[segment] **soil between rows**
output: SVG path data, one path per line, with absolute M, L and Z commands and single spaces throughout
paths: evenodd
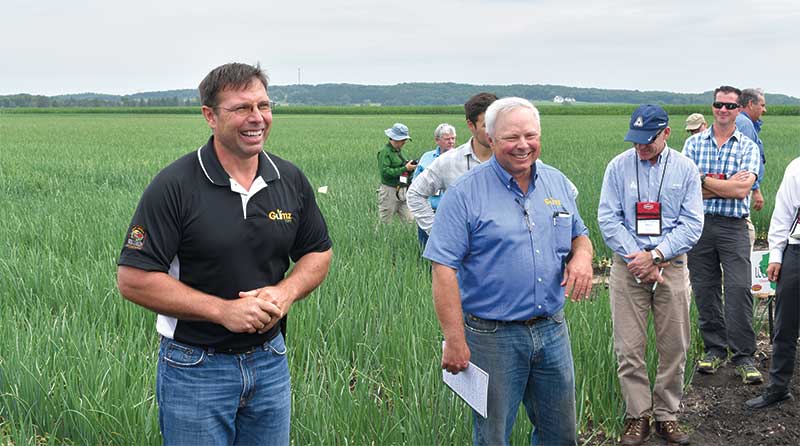
M 691 385 L 687 388 L 682 402 L 681 425 L 690 436 L 691 444 L 701 446 L 795 446 L 800 445 L 800 378 L 800 361 L 796 358 L 795 373 L 792 382 L 792 393 L 797 398 L 766 409 L 756 410 L 747 409 L 744 405 L 745 401 L 761 394 L 768 384 L 769 364 L 771 353 L 771 345 L 767 335 L 761 334 L 757 346 L 757 366 L 765 378 L 765 382 L 760 385 L 744 385 L 734 371 L 733 366 L 727 365 L 721 368 L 713 375 L 694 374 Z M 617 444 L 616 439 L 598 438 L 583 444 L 591 446 Z M 664 440 L 653 434 L 645 444 L 650 446 L 667 444 Z

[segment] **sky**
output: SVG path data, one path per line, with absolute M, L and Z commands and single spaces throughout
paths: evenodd
M 800 3 L 795 0 L 723 1 L 675 0 L 668 2 L 629 0 L 404 0 L 300 1 L 214 2 L 206 0 L 70 1 L 58 0 L 3 0 L 0 33 L 0 95 L 22 93 L 50 95 L 90 92 L 122 95 L 148 91 L 194 88 L 211 69 L 226 62 L 261 63 L 274 86 L 302 84 L 342 83 L 389 85 L 405 82 L 453 82 L 483 85 L 552 84 L 580 87 L 700 93 L 725 84 L 800 97 Z

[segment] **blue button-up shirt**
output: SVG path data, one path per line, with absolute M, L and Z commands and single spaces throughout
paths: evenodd
M 564 290 L 561 285 L 566 258 L 571 249 L 572 239 L 589 233 L 578 212 L 570 182 L 556 169 L 538 161 L 532 168 L 532 178 L 527 193 L 523 193 L 514 178 L 492 157 L 489 161 L 473 168 L 452 185 L 441 201 L 423 257 L 456 270 L 463 310 L 482 318 L 494 320 L 524 320 L 536 316 L 552 316 L 564 307 Z
M 747 113 L 742 110 L 737 116 L 735 121 L 737 129 L 754 142 L 755 142 L 758 147 L 760 156 L 760 166 L 757 178 L 751 190 L 756 190 L 760 188 L 760 184 L 763 178 L 766 160 L 762 141 L 759 135 L 761 128 L 762 120 L 752 121 Z
M 425 168 L 432 164 L 434 160 L 440 156 L 441 152 L 441 148 L 437 146 L 435 149 L 424 153 L 421 157 L 415 170 L 412 177 L 412 181 L 423 172 Z M 437 209 L 441 196 L 437 194 L 438 195 L 433 195 L 428 198 L 428 200 L 433 210 Z
M 700 133 L 693 135 L 685 141 L 682 153 L 693 161 L 701 173 L 725 173 L 727 178 L 741 171 L 749 171 L 755 175 L 759 175 L 760 160 L 758 148 L 754 142 L 735 129 L 732 135 L 722 146 L 718 148 L 713 132 L 713 126 Z M 743 199 L 730 199 L 720 198 L 704 199 L 704 212 L 708 214 L 739 218 L 749 216 L 750 200 L 749 195 Z
M 598 210 L 598 223 L 605 242 L 613 251 L 623 257 L 636 252 L 657 248 L 668 259 L 687 252 L 696 244 L 702 233 L 704 218 L 701 184 L 695 163 L 667 146 L 658 156 L 655 164 L 639 158 L 636 150 L 632 148 L 615 157 L 606 167 Z M 657 236 L 636 235 L 636 201 L 660 201 L 662 234 Z

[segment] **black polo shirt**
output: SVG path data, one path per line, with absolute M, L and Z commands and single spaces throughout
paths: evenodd
M 118 263 L 148 271 L 164 272 L 197 290 L 226 299 L 237 299 L 239 292 L 276 284 L 283 279 L 291 260 L 295 262 L 308 253 L 326 251 L 332 246 L 324 219 L 316 203 L 313 189 L 303 173 L 294 165 L 272 154 L 260 152 L 258 172 L 249 194 L 230 178 L 221 165 L 214 150 L 212 135 L 207 144 L 175 161 L 161 171 L 144 191 L 131 222 Z M 224 326 L 207 322 L 182 320 L 158 314 L 157 329 L 160 334 L 181 342 L 217 348 L 240 348 L 260 344 L 274 337 L 279 329 L 279 323 L 269 332 L 262 334 L 231 333 Z

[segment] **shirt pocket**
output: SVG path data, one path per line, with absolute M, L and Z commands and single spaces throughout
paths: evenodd
M 680 214 L 680 209 L 686 194 L 685 189 L 685 185 L 680 183 L 674 183 L 672 184 L 665 184 L 665 185 L 660 198 L 661 204 L 661 215 L 662 223 L 671 216 L 676 216 Z
M 565 212 L 560 212 L 553 217 L 554 223 L 554 235 L 555 249 L 557 254 L 563 261 L 571 250 L 572 228 L 573 217 L 571 213 Z

